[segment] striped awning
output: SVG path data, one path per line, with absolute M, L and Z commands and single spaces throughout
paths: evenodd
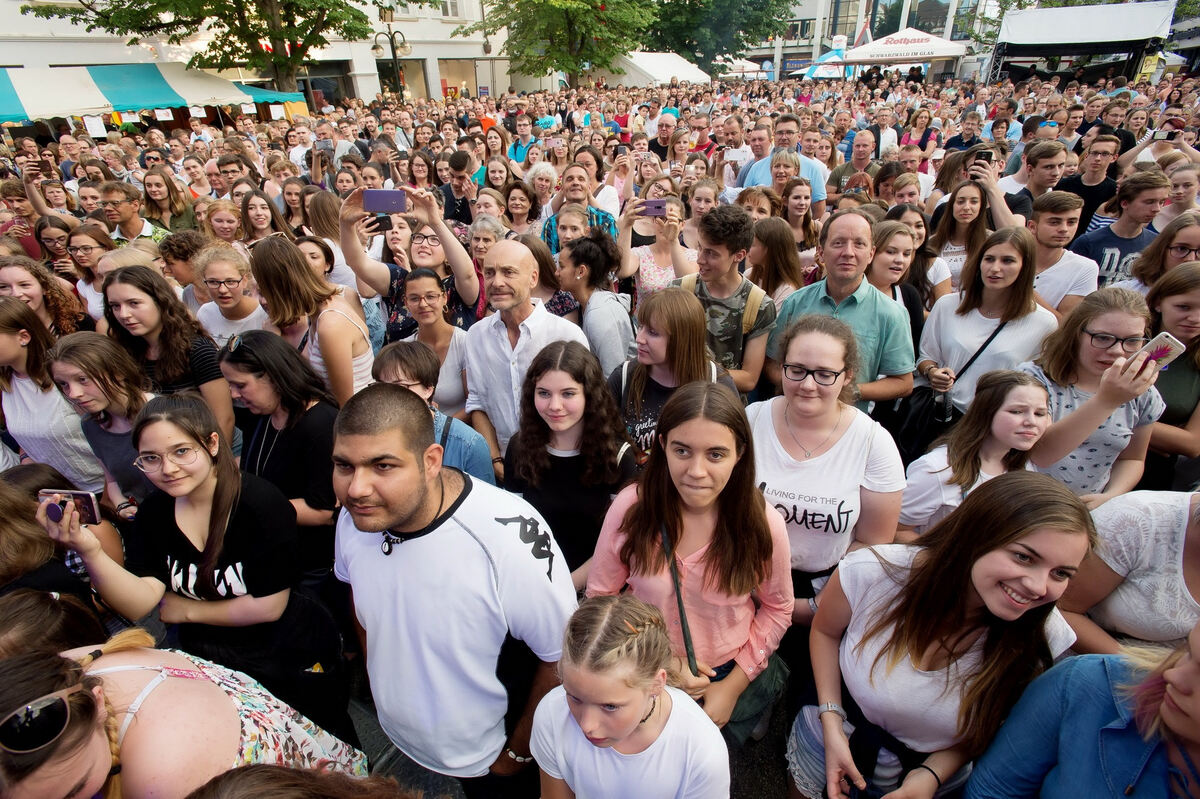
M 181 63 L 161 63 L 52 68 L 38 67 L 0 69 L 0 122 L 23 121 L 62 116 L 98 115 L 113 112 L 193 106 L 228 105 L 283 100 L 267 99 L 264 94 L 303 101 L 302 95 L 276 92 L 239 86 L 233 82 L 199 70 L 191 70 Z

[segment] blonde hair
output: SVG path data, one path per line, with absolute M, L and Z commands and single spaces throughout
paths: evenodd
M 644 688 L 652 684 L 660 671 L 669 669 L 672 657 L 670 640 L 662 614 L 657 608 L 630 595 L 595 597 L 585 600 L 572 615 L 567 624 L 564 636 L 562 661 L 595 673 L 606 673 L 625 665 L 631 666 L 630 687 Z
M 202 278 L 206 275 L 207 269 L 217 263 L 225 263 L 233 266 L 240 276 L 245 277 L 250 271 L 250 264 L 246 257 L 235 248 L 224 243 L 220 243 L 205 247 L 197 253 L 192 262 L 195 272 Z

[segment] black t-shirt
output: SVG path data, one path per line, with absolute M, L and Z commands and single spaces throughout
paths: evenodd
M 296 562 L 297 540 L 294 508 L 279 489 L 261 478 L 242 473 L 240 499 L 231 514 L 214 571 L 215 587 L 221 599 L 229 599 L 245 595 L 265 597 L 295 586 L 300 578 Z M 177 526 L 175 519 L 175 499 L 161 490 L 148 496 L 139 508 L 133 530 L 127 541 L 126 568 L 135 575 L 157 578 L 171 592 L 197 600 L 197 574 L 202 554 Z M 272 622 L 239 628 L 188 623 L 179 625 L 180 640 L 185 649 L 198 642 L 251 648 L 266 644 L 272 639 L 266 633 Z
M 470 201 L 466 197 L 456 198 L 450 185 L 446 184 L 437 188 L 442 192 L 445 200 L 443 218 L 447 220 L 455 220 L 467 225 L 472 225 L 473 219 Z
M 661 144 L 656 137 L 649 140 L 649 150 L 658 156 L 663 163 L 664 169 L 667 167 L 667 156 L 668 154 L 667 145 Z
M 189 368 L 185 373 L 170 381 L 164 381 L 159 378 L 157 372 L 157 361 L 143 359 L 142 363 L 155 394 L 170 394 L 190 390 L 197 390 L 206 383 L 223 378 L 218 361 L 219 350 L 216 345 L 210 338 L 197 336 L 192 342 L 189 358 Z
M 636 473 L 637 467 L 634 449 L 628 446 L 619 458 L 619 478 L 610 485 L 583 485 L 582 479 L 586 464 L 582 454 L 549 453 L 550 463 L 537 486 L 532 486 L 517 478 L 515 465 L 521 458 L 519 439 L 513 439 L 505 455 L 505 489 L 522 495 L 545 519 L 571 570 L 575 570 L 592 557 L 601 527 L 612 498 Z
M 1117 182 L 1111 178 L 1107 178 L 1092 187 L 1083 183 L 1082 175 L 1078 174 L 1063 179 L 1055 186 L 1055 190 L 1070 192 L 1080 196 L 1084 202 L 1079 223 L 1075 237 L 1077 239 L 1087 232 L 1087 227 L 1096 211 L 1117 193 Z
M 276 487 L 289 499 L 302 499 L 313 509 L 331 510 L 337 505 L 332 486 L 333 427 L 338 410 L 322 400 L 302 414 L 294 426 L 277 431 L 271 424 L 268 416 L 251 416 L 238 419 L 246 444 L 241 457 L 241 467 L 245 472 L 265 479 Z M 329 570 L 333 562 L 334 525 L 297 526 L 299 543 L 298 560 L 303 571 Z
M 634 443 L 639 467 L 645 464 L 653 445 L 656 426 L 663 407 L 676 389 L 663 386 L 647 375 L 639 414 L 635 414 L 632 408 L 627 406 L 629 385 L 638 362 L 635 357 L 615 369 L 608 378 L 608 384 L 626 424 L 626 431 Z M 736 387 L 728 373 L 720 373 L 716 381 L 728 387 L 736 393 Z

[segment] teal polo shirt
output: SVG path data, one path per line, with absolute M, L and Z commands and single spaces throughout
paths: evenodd
M 864 277 L 856 290 L 839 304 L 827 294 L 825 279 L 792 293 L 784 302 L 777 315 L 776 324 L 768 339 L 767 356 L 781 363 L 779 345 L 783 334 L 794 321 L 804 314 L 822 314 L 837 318 L 849 325 L 855 334 L 859 349 L 860 362 L 856 380 L 858 384 L 873 382 L 881 376 L 897 376 L 910 373 L 915 369 L 914 346 L 905 308 L 873 287 Z M 865 411 L 869 403 L 861 401 L 857 406 Z

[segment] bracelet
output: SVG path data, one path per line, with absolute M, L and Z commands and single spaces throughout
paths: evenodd
M 847 716 L 846 712 L 839 704 L 830 702 L 819 705 L 817 709 L 818 713 L 818 717 L 828 712 L 833 712 L 840 716 L 844 721 L 847 720 Z
M 940 790 L 942 786 L 942 780 L 934 769 L 925 763 L 920 763 L 914 767 L 914 771 L 918 769 L 923 769 L 929 772 L 935 780 L 938 789 Z
M 503 463 L 503 457 L 496 457 L 491 459 L 491 463 L 495 464 L 498 463 Z
M 807 601 L 810 610 L 814 616 L 818 609 L 818 605 L 817 601 L 815 597 L 810 597 Z
M 506 749 L 505 752 L 509 757 L 519 764 L 524 764 L 532 762 L 534 759 L 532 755 L 524 757 L 518 755 L 511 749 Z M 940 780 L 939 782 L 939 788 L 940 786 Z
M 137 507 L 136 503 L 131 501 L 121 502 L 116 508 L 116 511 L 119 512 L 125 509 L 132 507 Z

